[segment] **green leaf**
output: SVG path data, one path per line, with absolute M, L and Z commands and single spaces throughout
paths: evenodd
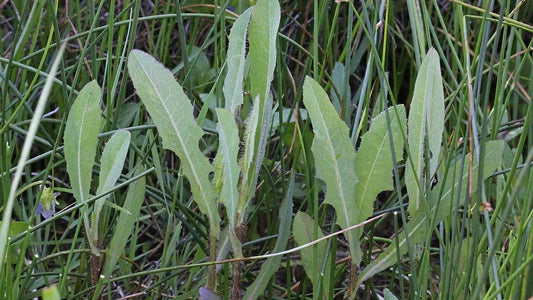
M 287 245 L 290 234 L 290 227 L 292 219 L 292 212 L 293 204 L 292 200 L 294 187 L 294 171 L 291 175 L 289 186 L 286 193 L 285 199 L 282 201 L 279 213 L 280 222 L 278 232 L 278 236 L 272 253 L 277 253 L 286 250 Z M 278 269 L 281 262 L 282 256 L 276 256 L 272 257 L 269 257 L 262 265 L 258 275 L 255 280 L 246 291 L 246 293 L 243 299 L 256 299 L 263 294 L 271 278 Z
M 68 117 L 65 129 L 64 138 L 64 151 L 67 168 L 74 196 L 78 204 L 88 200 L 92 178 L 92 169 L 94 165 L 97 146 L 99 129 L 102 120 L 100 104 L 101 90 L 96 81 L 91 81 L 82 89 L 75 100 Z M 80 210 L 88 236 L 93 236 L 87 214 L 87 206 L 83 206 Z M 88 238 L 92 254 L 99 255 L 99 252 L 92 238 Z
M 109 250 L 106 257 L 104 271 L 106 278 L 110 278 L 111 273 L 120 256 L 124 250 L 129 237 L 133 229 L 135 222 L 139 220 L 139 215 L 144 199 L 146 183 L 145 177 L 144 176 L 130 184 L 123 207 L 129 214 L 123 211 L 120 213 L 113 237 L 110 243 Z M 140 167 L 135 174 L 136 175 L 145 171 L 144 167 Z
M 226 206 L 226 211 L 229 222 L 228 228 L 234 253 L 242 257 L 241 244 L 237 238 L 235 232 L 235 226 L 237 215 L 237 209 L 239 198 L 239 194 L 237 189 L 240 171 L 239 166 L 237 161 L 239 152 L 239 142 L 238 129 L 232 113 L 225 109 L 216 109 L 218 118 L 219 148 L 217 155 L 217 168 L 219 162 L 222 168 L 221 172 L 216 172 L 220 177 L 221 188 L 220 195 L 220 201 Z
M 426 184 L 436 170 L 438 162 L 441 147 L 442 135 L 444 128 L 444 115 L 445 113 L 443 87 L 438 53 L 432 48 L 428 52 L 421 65 L 415 84 L 413 97 L 410 108 L 408 123 L 408 148 L 409 154 L 405 174 L 405 181 L 409 197 L 409 211 L 413 216 L 420 207 L 422 198 L 425 193 Z M 425 152 L 426 148 L 430 156 L 425 158 Z M 429 166 L 425 166 L 426 158 L 429 162 Z
M 211 236 L 217 236 L 219 232 L 219 218 L 215 193 L 209 179 L 209 173 L 213 171 L 213 167 L 199 149 L 199 141 L 204 132 L 197 124 L 193 117 L 193 108 L 182 88 L 176 81 L 171 72 L 149 55 L 139 50 L 134 50 L 129 54 L 128 67 L 131 78 L 139 96 L 146 107 L 159 131 L 165 149 L 170 149 L 178 156 L 182 164 L 184 172 L 190 183 L 194 199 L 203 213 L 207 215 L 209 219 Z
M 255 191 L 259 170 L 262 165 L 271 122 L 272 98 L 270 94 L 270 88 L 276 61 L 276 41 L 280 18 L 280 8 L 277 0 L 262 0 L 254 7 L 249 26 L 249 53 L 248 57 L 250 65 L 250 92 L 254 100 L 253 109 L 248 118 L 245 139 L 245 153 L 241 162 L 242 178 L 240 189 L 241 193 L 238 210 L 239 218 L 237 226 L 244 221 L 244 212 Z
M 239 16 L 239 18 L 234 23 L 229 36 L 229 43 L 226 62 L 227 66 L 227 74 L 224 82 L 223 91 L 225 98 L 225 107 L 233 113 L 235 113 L 236 108 L 243 103 L 243 85 L 246 51 L 246 42 L 247 28 L 253 8 L 249 8 Z
M 356 187 L 356 207 L 359 209 L 355 212 L 356 223 L 364 222 L 372 214 L 375 200 L 377 196 L 381 191 L 393 189 L 392 173 L 393 163 L 389 137 L 387 119 L 384 111 L 382 112 L 372 120 L 370 129 L 362 138 L 360 147 L 355 156 L 355 169 L 358 179 Z M 402 129 L 405 130 L 406 126 L 405 108 L 402 104 L 388 109 L 391 123 L 390 125 L 394 146 L 395 160 L 400 162 L 403 152 L 403 148 Z M 358 265 L 360 261 L 353 261 L 353 263 Z M 359 235 L 361 231 L 358 228 Z
M 91 81 L 82 89 L 75 100 L 68 117 L 65 129 L 64 138 L 64 146 L 65 158 L 73 192 L 78 204 L 89 198 L 89 192 L 92 179 L 92 170 L 95 160 L 96 152 L 98 141 L 98 135 L 101 122 L 101 109 L 99 104 L 101 96 L 101 90 L 96 81 Z
M 101 159 L 101 167 L 99 179 L 99 185 L 97 191 L 97 195 L 107 192 L 113 188 L 122 171 L 129 146 L 131 135 L 129 131 L 119 131 L 112 136 L 105 146 Z M 109 194 L 96 200 L 91 218 L 92 222 L 91 232 L 93 241 L 98 241 L 98 224 L 101 210 L 105 202 L 109 197 Z
M 310 77 L 306 77 L 304 84 L 303 100 L 313 125 L 313 130 L 315 134 L 311 149 L 314 156 L 317 176 L 325 182 L 327 187 L 325 202 L 330 204 L 334 207 L 337 214 L 337 224 L 343 229 L 358 223 L 358 213 L 359 209 L 356 205 L 356 185 L 358 181 L 355 171 L 355 153 L 350 140 L 347 127 L 337 114 L 327 95 L 320 85 Z M 344 234 L 349 241 L 352 260 L 360 262 L 361 256 L 357 234 L 353 230 Z
M 468 180 L 469 176 L 468 167 L 468 161 L 471 154 L 467 154 L 465 158 L 465 164 L 461 158 L 456 159 L 450 166 L 449 172 L 446 178 L 442 178 L 437 185 L 433 188 L 432 193 L 435 198 L 440 195 L 440 201 L 432 205 L 430 214 L 418 214 L 414 217 L 406 224 L 404 229 L 398 236 L 398 243 L 401 255 L 405 254 L 408 249 L 406 232 L 409 233 L 409 242 L 413 245 L 424 242 L 430 225 L 430 218 L 435 217 L 432 224 L 436 224 L 451 215 L 454 201 L 458 195 L 464 196 L 467 191 Z M 359 276 L 359 284 L 396 263 L 397 257 L 397 249 L 396 242 L 393 242 L 378 258 L 364 269 Z M 497 168 L 501 161 L 503 150 L 504 141 L 490 141 L 486 143 L 486 149 L 485 156 L 483 160 L 483 179 L 488 178 Z M 477 178 L 478 166 L 477 160 L 474 159 L 473 173 L 473 178 Z M 472 188 L 474 192 L 477 188 L 477 181 L 474 181 Z
M 329 291 L 330 289 L 329 284 L 331 275 L 331 260 L 324 261 L 327 257 L 326 253 L 327 241 L 322 241 L 315 245 L 301 250 L 301 262 L 308 277 L 316 289 L 319 285 L 321 283 L 316 281 L 318 279 L 323 282 L 323 286 L 322 291 Z M 314 229 L 315 225 L 313 219 L 308 215 L 302 212 L 297 212 L 293 224 L 293 234 L 296 244 L 300 246 L 307 244 L 315 240 L 314 235 Z M 317 239 L 324 236 L 320 228 L 318 231 Z M 316 256 L 318 259 L 315 263 L 314 259 L 315 255 L 314 250 L 318 252 Z M 324 274 L 320 271 L 324 269 Z M 319 273 L 319 277 L 315 275 Z
M 276 61 L 276 40 L 280 19 L 280 8 L 278 0 L 259 0 L 254 8 L 249 27 L 249 41 L 250 79 L 251 88 L 250 91 L 253 98 L 259 95 L 263 103 L 268 96 L 271 82 Z M 264 107 L 260 107 L 261 112 Z

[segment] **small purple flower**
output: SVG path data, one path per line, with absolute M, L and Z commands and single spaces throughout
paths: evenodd
M 56 197 L 61 193 L 53 193 L 52 189 L 47 187 L 45 187 L 43 191 L 41 196 L 41 200 L 38 204 L 36 211 L 36 214 L 40 214 L 46 219 L 48 219 L 52 217 L 55 213 L 55 205 L 60 203 L 56 202 Z

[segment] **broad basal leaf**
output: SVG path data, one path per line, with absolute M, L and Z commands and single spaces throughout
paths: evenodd
M 243 86 L 246 51 L 246 41 L 247 29 L 251 13 L 253 9 L 249 8 L 239 16 L 239 18 L 234 23 L 230 33 L 228 49 L 226 62 L 227 66 L 227 74 L 224 83 L 223 91 L 225 98 L 225 107 L 233 113 L 235 113 L 236 108 L 243 103 Z
M 327 189 L 325 201 L 333 206 L 337 214 L 337 223 L 343 228 L 358 224 L 359 209 L 356 204 L 356 185 L 358 181 L 355 171 L 355 152 L 352 146 L 345 123 L 339 118 L 327 95 L 320 85 L 310 77 L 306 77 L 304 84 L 304 90 L 303 99 L 313 126 L 315 135 L 312 146 L 316 169 L 316 175 L 326 183 Z M 357 235 L 355 231 L 350 231 L 345 234 L 349 242 L 352 260 L 359 261 L 361 257 Z
M 385 112 L 382 112 L 372 120 L 370 129 L 362 138 L 361 145 L 356 154 L 355 159 L 355 169 L 358 179 L 356 187 L 356 207 L 359 209 L 355 212 L 357 223 L 363 222 L 372 214 L 375 200 L 378 194 L 385 190 L 393 190 L 393 184 L 392 176 L 393 172 L 393 164 L 391 146 L 389 135 L 389 129 Z M 406 130 L 406 122 L 405 109 L 403 105 L 389 108 L 388 112 L 391 122 L 390 127 L 393 140 L 394 152 L 396 161 L 401 161 L 403 153 L 403 146 L 402 129 Z M 355 261 L 354 264 L 359 264 L 359 261 Z M 357 232 L 361 232 L 360 228 Z
M 101 96 L 101 90 L 96 81 L 91 81 L 82 89 L 76 98 L 68 116 L 64 136 L 64 148 L 67 171 L 69 175 L 74 195 L 78 204 L 89 198 L 89 193 L 92 177 L 92 169 L 94 164 L 98 139 L 99 128 L 101 123 L 101 109 L 99 104 Z
M 421 243 L 425 241 L 431 223 L 436 224 L 448 217 L 452 212 L 452 205 L 458 197 L 464 197 L 467 192 L 467 188 L 469 175 L 468 168 L 468 162 L 470 155 L 469 153 L 464 160 L 458 159 L 451 165 L 447 178 L 442 178 L 432 191 L 436 196 L 440 195 L 440 201 L 437 201 L 431 208 L 431 214 L 418 214 L 414 217 L 406 224 L 404 229 L 398 236 L 398 243 L 400 251 L 400 256 L 406 253 L 408 249 L 407 246 L 406 231 L 409 235 L 409 242 L 413 245 Z M 397 247 L 395 241 L 373 262 L 365 268 L 359 277 L 359 284 L 396 263 L 398 255 L 396 252 Z M 484 165 L 483 170 L 483 178 L 486 179 L 494 172 L 499 165 L 501 161 L 503 149 L 503 141 L 491 141 L 486 144 L 485 158 L 481 161 Z M 477 178 L 478 166 L 477 160 L 474 159 L 473 173 L 473 178 Z M 476 191 L 478 182 L 474 182 L 472 189 Z M 435 216 L 433 222 L 429 219 Z
M 425 192 L 426 183 L 434 173 L 437 167 L 441 147 L 442 135 L 444 128 L 444 98 L 442 80 L 440 69 L 439 57 L 437 51 L 432 48 L 428 52 L 419 70 L 414 87 L 414 92 L 410 107 L 408 123 L 408 150 L 409 154 L 405 174 L 405 181 L 410 200 L 409 207 L 409 211 L 413 216 L 418 209 Z M 429 166 L 425 166 L 426 156 L 426 148 L 429 154 L 427 158 L 429 162 Z
M 190 101 L 174 78 L 171 72 L 149 55 L 139 50 L 134 50 L 129 54 L 128 65 L 131 78 L 139 96 L 146 107 L 159 131 L 165 149 L 170 149 L 178 156 L 182 164 L 184 172 L 190 183 L 194 199 L 202 212 L 208 216 L 210 224 L 210 235 L 215 236 L 219 234 L 219 218 L 216 200 L 216 195 L 209 180 L 209 173 L 214 170 L 207 158 L 203 155 L 199 148 L 199 141 L 204 132 L 197 124 L 193 117 L 193 109 Z

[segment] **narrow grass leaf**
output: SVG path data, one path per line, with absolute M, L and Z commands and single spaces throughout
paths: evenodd
M 137 92 L 152 118 L 162 138 L 164 148 L 173 151 L 179 158 L 182 164 L 184 172 L 190 183 L 194 199 L 202 212 L 208 216 L 210 225 L 210 233 L 213 237 L 219 234 L 219 218 L 216 200 L 216 195 L 209 180 L 209 173 L 214 170 L 207 158 L 203 155 L 199 148 L 199 141 L 204 132 L 197 124 L 193 117 L 193 108 L 182 88 L 176 81 L 170 71 L 148 54 L 138 50 L 134 50 L 129 54 L 128 66 L 130 75 Z
M 337 114 L 326 93 L 318 83 L 310 77 L 305 77 L 303 99 L 312 123 L 315 136 L 311 147 L 314 157 L 317 176 L 327 184 L 327 191 L 325 201 L 333 206 L 337 214 L 337 223 L 342 229 L 357 224 L 359 208 L 356 204 L 356 185 L 358 181 L 355 171 L 355 153 L 350 140 L 347 127 Z M 352 260 L 359 261 L 361 257 L 357 235 L 355 231 L 350 231 L 345 234 L 349 242 Z
M 220 200 L 226 208 L 226 212 L 229 222 L 228 229 L 234 253 L 236 252 L 241 253 L 241 244 L 236 237 L 235 230 L 235 226 L 237 215 L 237 207 L 239 199 L 239 194 L 237 188 L 239 179 L 240 171 L 238 163 L 239 143 L 238 129 L 233 115 L 228 109 L 216 109 L 218 118 L 219 148 L 217 155 L 218 162 L 221 162 L 222 168 L 220 174 L 221 187 L 220 196 Z
M 140 212 L 144 199 L 146 183 L 145 177 L 144 176 L 130 184 L 123 207 L 129 214 L 123 211 L 120 214 L 115 228 L 115 232 L 111 240 L 108 253 L 105 261 L 104 272 L 106 278 L 110 278 L 111 273 L 124 249 L 135 224 L 138 221 Z M 143 172 L 146 168 L 142 167 L 137 170 L 135 176 Z
M 370 129 L 362 138 L 360 147 L 355 156 L 355 169 L 358 179 L 356 187 L 356 207 L 359 209 L 355 212 L 356 216 L 356 223 L 364 222 L 372 214 L 375 200 L 377 196 L 381 191 L 393 189 L 392 172 L 393 164 L 391 147 L 389 137 L 388 126 L 385 112 L 382 112 L 372 120 Z M 403 148 L 402 129 L 406 129 L 406 122 L 405 109 L 403 105 L 397 105 L 399 106 L 388 108 L 391 122 L 390 125 L 396 162 L 402 159 Z M 357 260 L 354 264 L 360 264 Z M 356 230 L 360 233 L 362 230 Z M 395 114 L 397 109 L 398 115 Z
M 437 51 L 432 48 L 428 52 L 422 63 L 418 73 L 414 88 L 414 92 L 409 112 L 408 127 L 408 147 L 409 155 L 405 173 L 405 180 L 407 189 L 409 196 L 409 211 L 413 216 L 419 208 L 425 191 L 426 182 L 433 174 L 437 167 L 441 146 L 442 136 L 444 128 L 444 98 L 442 80 L 440 69 L 439 57 Z M 428 160 L 430 165 L 425 167 L 425 149 L 427 149 L 429 154 Z
M 319 285 L 321 283 L 316 281 L 319 279 L 323 282 L 323 291 L 329 291 L 330 287 L 329 286 L 330 279 L 331 260 L 323 261 L 327 258 L 326 253 L 327 242 L 323 241 L 314 246 L 305 248 L 300 251 L 301 255 L 301 262 L 308 277 L 316 289 Z M 314 241 L 314 227 L 315 225 L 313 219 L 308 215 L 302 212 L 297 212 L 294 218 L 293 227 L 293 235 L 296 243 L 299 247 Z M 318 260 L 314 262 L 314 249 L 318 252 L 317 254 Z M 318 232 L 317 238 L 321 238 L 324 236 L 320 229 Z M 325 273 L 321 273 L 321 270 L 324 265 L 325 262 L 326 264 L 324 268 Z M 318 277 L 315 275 L 319 273 Z
M 131 135 L 129 131 L 119 131 L 112 136 L 105 146 L 101 159 L 101 167 L 99 179 L 99 185 L 97 191 L 97 195 L 107 192 L 113 188 L 122 171 L 130 143 Z M 95 242 L 98 238 L 98 224 L 101 210 L 105 202 L 109 197 L 108 195 L 96 200 L 91 218 L 92 224 L 91 232 L 93 235 L 92 237 Z
M 432 224 L 436 224 L 448 217 L 452 212 L 453 200 L 457 197 L 457 193 L 463 197 L 466 193 L 469 175 L 468 172 L 468 163 L 462 164 L 463 159 L 457 158 L 450 166 L 450 170 L 447 180 L 443 179 L 436 185 L 432 191 L 434 193 L 441 193 L 439 203 L 432 206 L 430 215 L 422 214 L 418 214 L 414 217 L 405 225 L 405 229 L 398 235 L 399 243 L 400 255 L 404 254 L 408 251 L 406 232 L 409 233 L 409 242 L 414 245 L 425 241 L 428 230 L 433 230 L 428 227 Z M 397 257 L 397 246 L 393 243 L 373 262 L 364 269 L 359 277 L 359 284 L 396 263 Z M 486 149 L 485 156 L 483 160 L 483 178 L 486 179 L 497 169 L 501 161 L 503 149 L 503 141 L 489 141 L 486 145 Z M 477 178 L 478 166 L 477 160 L 474 159 L 473 174 L 473 178 Z M 478 182 L 474 182 L 472 189 L 476 191 Z M 465 161 L 469 160 L 470 154 L 466 154 Z M 436 216 L 432 223 L 430 218 Z
M 239 17 L 234 23 L 229 36 L 229 42 L 226 61 L 227 69 L 227 74 L 224 82 L 223 91 L 225 98 L 225 108 L 229 109 L 232 113 L 235 113 L 236 108 L 243 103 L 243 86 L 246 52 L 246 42 L 247 28 L 253 8 L 249 8 L 244 12 Z
M 292 220 L 292 212 L 293 204 L 292 200 L 294 187 L 294 172 L 291 175 L 289 186 L 285 198 L 282 202 L 279 212 L 279 217 L 280 221 L 277 239 L 272 253 L 277 253 L 286 250 L 287 245 L 290 235 L 290 228 Z M 256 279 L 255 280 L 246 291 L 244 299 L 256 299 L 262 296 L 271 278 L 278 269 L 282 259 L 282 256 L 275 256 L 267 259 L 263 264 Z

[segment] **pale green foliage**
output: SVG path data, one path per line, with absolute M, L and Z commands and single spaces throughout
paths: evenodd
M 432 230 L 431 224 L 435 225 L 451 214 L 453 210 L 458 208 L 453 206 L 453 199 L 460 197 L 464 197 L 467 192 L 467 188 L 469 175 L 468 168 L 468 162 L 471 154 L 467 154 L 463 161 L 459 156 L 450 166 L 450 170 L 446 178 L 442 178 L 432 191 L 432 196 L 437 197 L 440 195 L 440 199 L 433 204 L 429 215 L 420 213 L 415 216 L 406 224 L 404 229 L 398 236 L 398 243 L 401 255 L 405 254 L 408 250 L 406 233 L 409 233 L 409 243 L 413 245 L 421 243 L 425 240 L 428 230 Z M 378 273 L 393 265 L 397 261 L 396 244 L 393 243 L 374 261 L 363 270 L 359 278 L 359 282 L 361 283 Z M 483 167 L 483 179 L 488 178 L 496 169 L 499 165 L 502 157 L 503 147 L 503 141 L 490 141 L 486 143 L 486 150 L 484 158 L 482 161 Z M 474 159 L 473 172 L 473 178 L 477 178 L 478 172 L 478 166 L 477 159 Z M 473 181 L 472 191 L 476 191 L 477 187 L 477 181 Z
M 343 229 L 358 223 L 358 208 L 355 201 L 357 178 L 355 171 L 355 151 L 352 146 L 348 133 L 348 129 L 344 122 L 339 118 L 336 111 L 322 87 L 310 77 L 306 77 L 304 84 L 304 95 L 303 99 L 313 126 L 315 135 L 312 145 L 317 177 L 323 180 L 327 186 L 325 202 L 333 206 L 337 214 L 337 223 Z M 359 261 L 361 257 L 357 235 L 355 231 L 350 231 L 345 234 L 349 242 L 352 257 Z
M 113 188 L 121 173 L 129 147 L 131 134 L 127 131 L 119 131 L 113 135 L 107 143 L 102 154 L 101 161 L 101 166 L 99 178 L 99 185 L 97 190 L 97 194 L 101 194 L 110 190 Z M 91 227 L 93 241 L 98 239 L 98 226 L 99 218 L 103 205 L 110 195 L 107 195 L 98 199 L 95 203 L 91 219 L 92 223 Z
M 405 181 L 410 200 L 409 211 L 412 216 L 419 209 L 423 196 L 426 192 L 426 185 L 435 171 L 437 167 L 441 147 L 442 135 L 444 128 L 444 98 L 442 80 L 438 53 L 432 48 L 428 52 L 419 70 L 414 87 L 414 92 L 410 107 L 408 123 L 408 150 L 409 154 L 405 174 Z M 427 159 L 429 162 L 429 166 L 424 165 Z M 429 157 L 425 156 L 427 150 Z
M 357 223 L 363 222 L 372 215 L 375 200 L 378 194 L 383 191 L 393 189 L 392 173 L 393 163 L 391 147 L 391 143 L 389 135 L 389 127 L 387 123 L 386 112 L 384 111 L 374 118 L 372 121 L 370 129 L 362 138 L 361 145 L 356 154 L 355 159 L 355 168 L 358 179 L 356 186 L 356 196 L 355 207 L 357 208 L 355 212 Z M 394 149 L 395 162 L 402 160 L 403 150 L 403 144 L 402 131 L 405 131 L 406 123 L 405 109 L 403 105 L 399 105 L 395 107 L 388 108 L 388 113 L 390 117 L 390 126 Z M 362 230 L 355 230 L 360 234 Z M 359 264 L 360 260 L 353 263 Z
M 239 179 L 240 170 L 237 161 L 239 150 L 238 145 L 239 141 L 237 125 L 233 116 L 230 111 L 220 108 L 216 110 L 218 119 L 219 146 L 216 161 L 217 172 L 214 181 L 219 183 L 220 187 L 220 200 L 226 208 L 226 212 L 229 224 L 228 229 L 229 234 L 232 244 L 233 251 L 240 254 L 242 256 L 240 243 L 237 238 L 235 232 L 235 226 L 237 214 L 237 208 L 239 197 L 237 188 Z
M 104 274 L 109 278 L 113 269 L 124 249 L 132 232 L 135 222 L 137 222 L 139 218 L 140 210 L 143 204 L 146 184 L 146 177 L 142 177 L 131 183 L 128 190 L 123 207 L 127 212 L 121 211 L 115 228 L 115 232 L 109 246 L 109 250 L 106 257 L 104 269 Z M 144 171 L 144 167 L 140 167 L 135 174 L 138 175 Z
M 219 218 L 216 200 L 216 196 L 208 176 L 213 169 L 207 158 L 203 155 L 199 148 L 199 141 L 204 132 L 197 124 L 193 117 L 193 109 L 189 99 L 184 93 L 182 88 L 176 81 L 171 72 L 149 55 L 139 50 L 134 50 L 130 53 L 128 63 L 129 73 L 139 96 L 146 107 L 159 131 L 165 149 L 173 151 L 180 159 L 184 172 L 190 183 L 194 199 L 203 213 L 207 215 L 209 219 L 211 236 L 218 236 L 219 230 Z
M 253 9 L 249 8 L 239 16 L 239 18 L 234 23 L 229 36 L 229 42 L 226 61 L 227 67 L 227 74 L 224 83 L 223 91 L 225 98 L 225 107 L 230 110 L 230 112 L 235 113 L 237 107 L 243 103 L 243 82 L 245 66 L 246 48 L 246 40 L 247 28 L 251 13 Z
M 74 196 L 78 204 L 88 200 L 92 178 L 92 171 L 95 160 L 100 125 L 102 120 L 100 104 L 101 90 L 96 81 L 91 81 L 81 90 L 74 102 L 69 114 L 65 128 L 64 139 L 64 149 L 67 168 Z M 83 218 L 86 230 L 89 236 L 95 236 L 98 232 L 92 233 L 87 214 L 87 205 L 81 208 L 81 214 Z M 92 238 L 88 238 L 91 251 L 96 255 L 100 254 Z
M 328 292 L 330 289 L 329 283 L 331 275 L 331 260 L 327 259 L 326 254 L 327 241 L 322 241 L 316 245 L 302 249 L 301 251 L 301 262 L 307 275 L 311 280 L 315 288 L 317 288 L 319 284 L 322 284 L 322 290 Z M 298 212 L 294 218 L 293 225 L 293 233 L 296 244 L 299 246 L 306 244 L 324 236 L 319 228 L 316 237 L 314 234 L 315 225 L 313 219 L 308 215 L 302 212 Z M 317 261 L 314 260 L 315 255 L 314 250 L 318 251 L 316 252 Z

